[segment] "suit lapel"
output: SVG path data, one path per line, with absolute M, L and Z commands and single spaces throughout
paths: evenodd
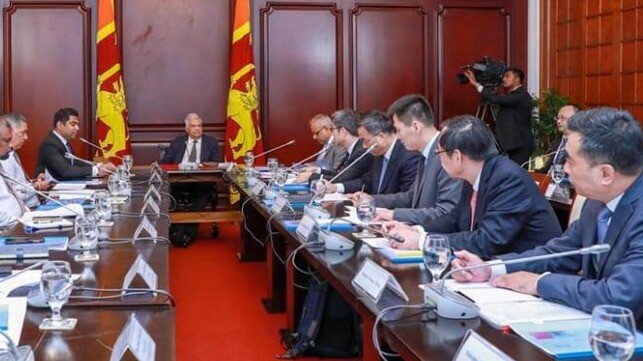
M 494 157 L 484 163 L 480 178 L 477 195 L 477 200 L 475 213 L 473 216 L 473 229 L 476 229 L 479 215 L 486 207 L 486 203 L 487 199 L 486 194 L 488 186 L 488 182 L 497 161 L 498 161 L 498 157 Z M 468 219 L 471 219 L 471 210 L 469 205 L 470 210 Z M 467 198 L 470 200 L 470 197 Z M 472 190 L 473 193 L 473 187 Z
M 439 162 L 438 156 L 435 153 L 438 143 L 437 138 L 433 143 L 429 151 L 428 158 L 424 167 L 422 171 L 422 176 L 421 181 L 416 194 L 418 203 L 421 198 L 421 193 L 425 183 L 428 175 L 427 173 L 433 168 L 432 166 L 434 162 Z
M 394 169 L 394 165 L 398 157 L 400 152 L 399 147 L 402 144 L 396 140 L 394 146 L 392 153 L 388 162 L 387 168 L 383 176 L 382 184 L 379 190 L 383 190 L 387 188 L 388 184 L 392 178 L 392 173 Z M 382 156 L 380 162 L 377 162 L 380 166 L 378 170 L 378 174 L 381 173 L 381 167 L 383 166 L 384 156 Z

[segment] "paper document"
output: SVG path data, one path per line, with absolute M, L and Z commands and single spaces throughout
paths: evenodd
M 324 202 L 331 202 L 344 201 L 349 199 L 343 194 L 339 193 L 338 193 L 337 192 L 335 193 L 325 194 L 321 201 Z
M 20 345 L 20 338 L 26 314 L 27 306 L 27 297 L 12 297 L 8 298 L 0 295 L 0 329 L 7 334 L 16 345 Z
M 64 190 L 81 190 L 86 188 L 86 183 L 84 182 L 61 182 L 56 184 L 53 188 L 53 190 L 57 191 Z

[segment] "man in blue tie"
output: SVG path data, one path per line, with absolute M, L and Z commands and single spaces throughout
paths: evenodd
M 421 156 L 420 152 L 407 150 L 397 138 L 392 122 L 385 114 L 379 111 L 371 111 L 361 117 L 358 128 L 359 137 L 362 141 L 365 148 L 370 147 L 374 144 L 378 145 L 372 151 L 374 158 L 373 165 L 368 172 L 361 177 L 341 183 L 326 185 L 326 192 L 352 193 L 362 190 L 366 193 L 373 194 L 387 194 L 408 191 L 415 179 L 418 166 Z
M 571 256 L 506 266 L 502 265 L 455 273 L 454 278 L 461 282 L 491 280 L 493 285 L 539 296 L 546 300 L 557 302 L 589 312 L 597 305 L 606 304 L 623 306 L 632 309 L 639 329 L 643 328 L 643 201 L 643 135 L 638 121 L 628 112 L 609 108 L 601 108 L 579 112 L 568 121 L 567 159 L 565 169 L 578 194 L 588 198 L 579 218 L 562 236 L 551 240 L 545 245 L 522 253 L 507 254 L 499 257 L 504 260 L 567 251 L 602 243 L 609 244 L 612 249 L 598 257 L 594 255 Z M 466 251 L 456 252 L 457 259 L 453 261 L 453 267 L 458 268 L 482 263 L 481 259 Z

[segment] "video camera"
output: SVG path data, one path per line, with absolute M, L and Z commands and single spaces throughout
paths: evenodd
M 500 61 L 496 61 L 486 55 L 479 61 L 462 66 L 460 69 L 471 69 L 477 80 L 483 87 L 497 87 L 501 85 L 504 74 L 507 68 L 505 64 Z M 462 72 L 456 75 L 458 83 L 462 85 L 469 83 L 468 79 Z

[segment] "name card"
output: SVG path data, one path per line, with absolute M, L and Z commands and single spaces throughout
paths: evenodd
M 148 181 L 148 183 L 152 183 L 153 184 L 158 183 L 162 183 L 162 178 L 159 172 L 152 172 Z
M 144 230 L 150 237 L 154 239 L 154 243 L 156 240 L 158 233 L 156 229 L 145 215 L 144 214 L 141 220 L 134 233 L 133 238 L 136 239 L 140 236 L 142 231 Z
M 324 209 L 319 207 L 315 207 L 310 205 L 306 205 L 304 208 L 304 214 L 306 214 L 310 216 L 315 219 L 327 219 L 331 218 L 329 212 Z
M 151 197 L 152 197 L 157 201 L 160 203 L 162 200 L 161 196 L 157 188 L 152 184 L 150 184 L 146 193 L 144 196 L 144 200 L 146 200 Z
M 513 361 L 514 359 L 510 357 L 496 347 L 477 333 L 471 329 L 469 329 L 454 358 L 453 361 L 475 361 L 479 360 L 500 361 Z
M 122 289 L 130 288 L 129 287 L 137 274 L 141 276 L 146 286 L 151 289 L 156 289 L 158 277 L 156 273 L 147 262 L 144 257 L 139 254 L 134 262 L 124 277 Z M 123 291 L 123 294 L 126 294 L 126 291 Z
M 274 203 L 270 209 L 270 210 L 273 214 L 277 214 L 281 212 L 283 208 L 287 206 L 290 207 L 288 199 L 285 197 L 280 195 L 276 198 Z
M 317 225 L 316 220 L 309 215 L 305 214 L 304 214 L 298 225 L 296 229 L 296 234 L 304 238 L 304 239 L 308 240 L 314 227 Z
M 266 184 L 265 183 L 261 181 L 257 181 L 254 185 L 251 190 L 251 196 L 259 196 L 264 189 L 266 188 Z
M 393 275 L 385 269 L 370 259 L 367 258 L 358 273 L 352 281 L 352 285 L 363 290 L 376 304 L 379 300 L 385 288 L 388 288 L 403 299 L 408 302 L 409 298 Z
M 145 214 L 146 210 L 149 208 L 158 216 L 160 216 L 160 209 L 154 199 L 150 197 L 145 202 L 140 212 L 141 215 Z
M 140 323 L 134 313 L 132 313 L 129 318 L 124 328 L 117 339 L 112 349 L 110 361 L 118 361 L 122 359 L 127 351 L 128 349 L 138 361 L 154 360 L 155 356 L 156 346 L 155 342 L 149 334 Z

